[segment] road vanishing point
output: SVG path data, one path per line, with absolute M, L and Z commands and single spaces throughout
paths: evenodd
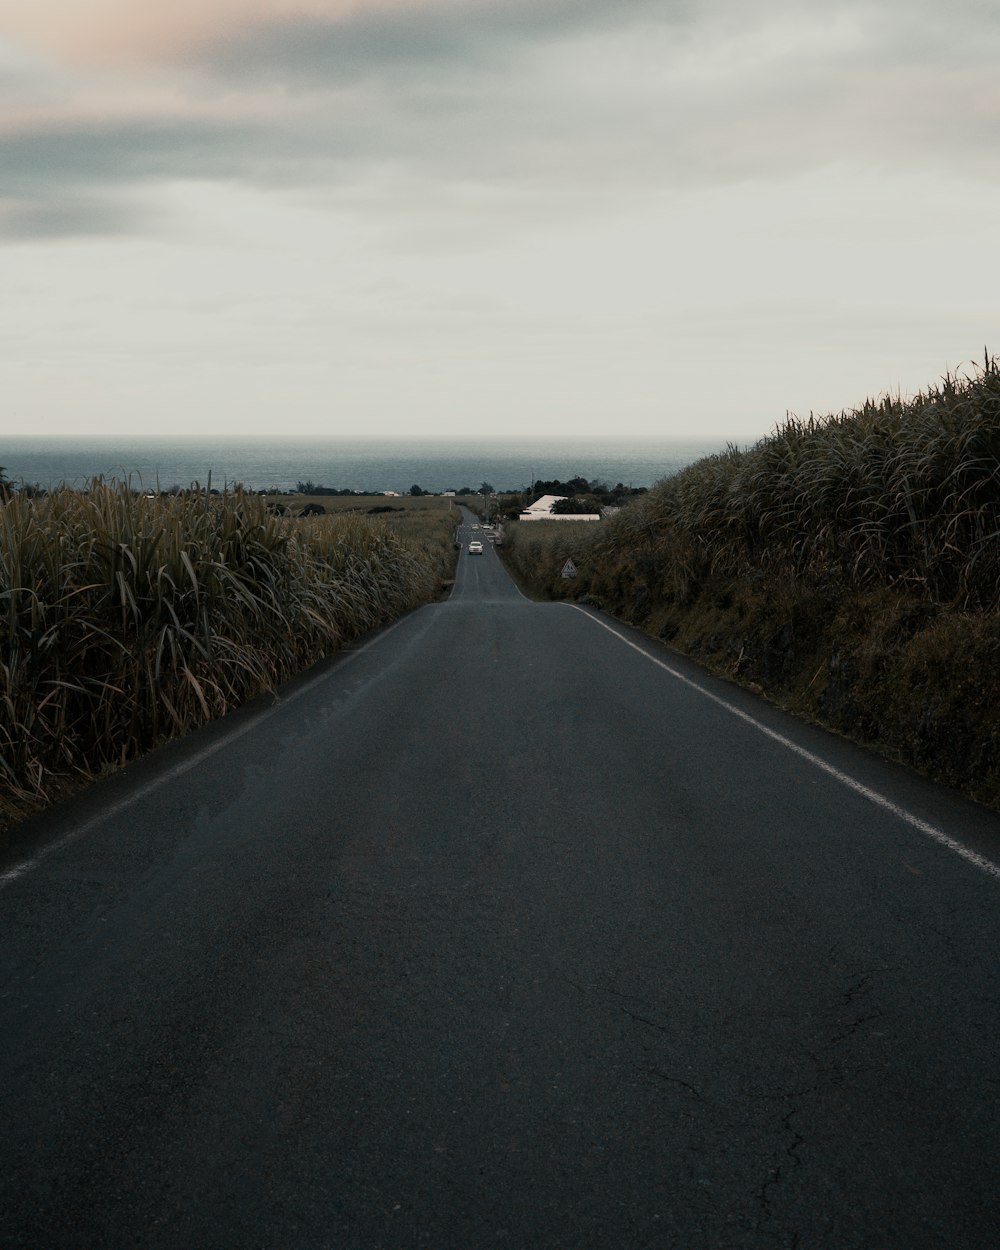
M 18 829 L 0 867 L 0 1248 L 390 1250 L 992 1249 L 1000 1244 L 1000 959 L 1000 817 L 778 710 L 597 611 L 522 598 L 490 546 L 472 556 L 466 523 L 454 591 L 310 671 L 280 693 L 159 751 Z

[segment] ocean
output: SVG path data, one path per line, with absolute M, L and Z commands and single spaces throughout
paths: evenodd
M 265 437 L 251 438 L 135 436 L 0 436 L 0 460 L 10 481 L 51 489 L 63 483 L 80 489 L 95 477 L 128 481 L 136 488 L 163 490 L 195 483 L 217 487 L 239 483 L 248 489 L 294 490 L 299 482 L 340 489 L 408 492 L 414 484 L 429 492 L 479 487 L 485 481 L 499 491 L 523 489 L 532 482 L 581 476 L 592 481 L 648 487 L 696 460 L 726 449 L 726 439 L 580 438 L 453 438 Z

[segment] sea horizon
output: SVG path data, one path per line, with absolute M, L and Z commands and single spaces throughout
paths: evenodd
M 51 489 L 63 484 L 80 489 L 94 479 L 126 481 L 140 488 L 166 490 L 198 484 L 221 487 L 238 483 L 249 489 L 294 490 L 301 481 L 333 489 L 407 492 L 414 484 L 429 492 L 475 488 L 486 481 L 499 490 L 519 490 L 538 480 L 563 480 L 575 476 L 634 487 L 649 486 L 701 458 L 724 451 L 728 445 L 748 445 L 724 436 L 679 437 L 550 435 L 527 438 L 506 435 L 457 437 L 444 435 L 415 437 L 371 436 L 181 436 L 137 435 L 0 435 L 0 462 L 11 482 Z

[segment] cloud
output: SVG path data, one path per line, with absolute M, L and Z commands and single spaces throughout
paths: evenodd
M 9 195 L 35 195 L 55 186 L 115 189 L 115 185 L 135 185 L 155 178 L 213 176 L 225 178 L 246 165 L 254 134 L 248 127 L 187 121 L 179 124 L 166 121 L 157 124 L 148 122 L 50 126 L 0 139 L 0 162 L 3 168 L 3 190 Z
M 138 233 L 149 226 L 150 216 L 148 206 L 135 206 L 118 197 L 78 195 L 62 200 L 36 200 L 29 197 L 0 202 L 0 234 L 11 242 L 35 241 L 84 236 L 121 236 Z
M 193 49 L 189 58 L 216 73 L 245 82 L 279 81 L 288 86 L 326 84 L 375 78 L 400 83 L 400 77 L 433 72 L 463 77 L 508 66 L 516 57 L 581 31 L 622 30 L 647 17 L 673 22 L 670 13 L 682 5 L 664 5 L 656 0 L 633 0 L 623 5 L 610 5 L 603 0 L 490 0 L 476 4 L 436 3 L 397 8 L 364 7 L 332 20 L 319 14 L 304 14 L 248 25 Z
M 971 0 L 954 0 L 944 15 L 932 0 L 882 5 L 672 0 L 495 0 L 353 5 L 322 0 L 236 0 L 172 6 L 169 40 L 143 9 L 129 29 L 130 64 L 85 70 L 60 66 L 26 50 L 0 61 L 0 91 L 15 103 L 0 130 L 0 160 L 9 221 L 40 232 L 135 229 L 140 192 L 162 179 L 240 181 L 281 194 L 369 194 L 390 204 L 392 184 L 412 195 L 411 213 L 433 212 L 469 187 L 490 187 L 508 206 L 535 197 L 542 212 L 575 195 L 579 212 L 608 199 L 752 180 L 794 177 L 807 169 L 848 162 L 897 167 L 922 164 L 994 178 L 1000 156 L 992 140 L 1000 117 L 1000 95 L 994 67 L 1000 47 L 1000 22 Z M 90 15 L 97 41 L 125 11 L 118 0 L 102 0 Z M 70 9 L 59 0 L 44 0 L 43 12 L 69 22 Z M 116 200 L 131 195 L 131 205 L 116 211 Z
M 193 46 L 251 24 L 312 15 L 332 20 L 362 3 L 372 8 L 379 0 L 171 0 L 170 4 L 136 4 L 134 0 L 88 0 L 85 6 L 78 0 L 5 0 L 4 25 L 10 35 L 46 49 L 71 62 L 103 66 L 137 62 L 147 63 L 175 56 L 180 49 Z M 395 7 L 406 4 L 408 0 L 395 0 Z

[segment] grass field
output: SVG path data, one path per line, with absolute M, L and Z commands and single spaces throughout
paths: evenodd
M 453 546 L 454 529 L 460 522 L 460 514 L 454 498 L 441 496 L 411 496 L 385 497 L 373 496 L 284 495 L 267 497 L 268 507 L 285 507 L 290 518 L 300 518 L 303 509 L 318 506 L 324 509 L 323 515 L 303 519 L 321 526 L 338 518 L 353 517 L 379 523 L 398 535 L 432 567 L 441 581 L 449 580 L 453 574 L 455 564 Z
M 398 511 L 369 515 L 342 506 L 312 517 L 275 516 L 260 496 L 197 494 L 145 497 L 120 484 L 95 481 L 87 491 L 59 491 L 38 500 L 17 493 L 0 508 L 0 815 L 9 823 L 33 808 L 269 690 L 337 648 L 438 595 L 455 568 L 454 512 L 443 499 L 399 501 Z
M 351 513 L 384 517 L 400 513 L 431 516 L 443 513 L 457 516 L 457 497 L 434 495 L 412 496 L 408 495 L 392 496 L 366 495 L 324 495 L 284 494 L 264 497 L 268 506 L 285 505 L 291 515 L 298 515 L 306 505 L 322 505 L 330 514 Z

